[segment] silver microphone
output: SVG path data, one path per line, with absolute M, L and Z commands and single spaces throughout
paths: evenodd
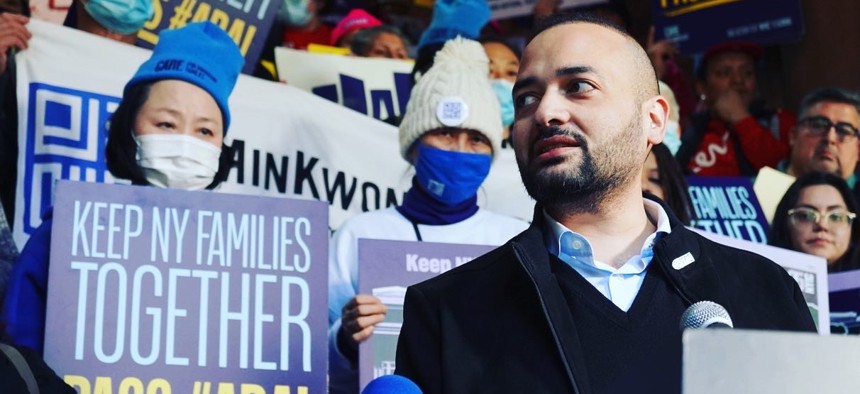
M 733 328 L 733 324 L 730 316 L 724 307 L 712 301 L 700 301 L 693 304 L 684 311 L 680 320 L 680 328 L 683 330 L 689 328 L 713 328 L 718 327 Z

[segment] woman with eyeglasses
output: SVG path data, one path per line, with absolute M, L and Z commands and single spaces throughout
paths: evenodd
M 777 246 L 823 257 L 827 260 L 829 272 L 847 271 L 860 268 L 860 222 L 856 221 L 857 204 L 849 187 L 843 179 L 830 173 L 812 172 L 797 179 L 788 190 L 776 209 L 771 227 L 770 245 Z

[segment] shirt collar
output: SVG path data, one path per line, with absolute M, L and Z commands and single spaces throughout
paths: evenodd
M 655 224 L 656 230 L 646 238 L 641 250 L 640 255 L 644 263 L 642 269 L 648 265 L 653 255 L 653 246 L 659 236 L 671 233 L 671 227 L 668 215 L 663 207 L 658 203 L 643 197 L 644 209 L 649 221 L 653 224 Z M 554 255 L 559 257 L 562 250 L 562 242 L 566 237 L 569 243 L 570 235 L 565 236 L 566 233 L 570 233 L 576 238 L 585 243 L 587 254 L 587 259 L 593 265 L 593 256 L 590 245 L 584 236 L 569 229 L 562 224 L 551 217 L 544 210 L 543 213 L 549 231 L 546 232 L 545 241 L 548 251 Z

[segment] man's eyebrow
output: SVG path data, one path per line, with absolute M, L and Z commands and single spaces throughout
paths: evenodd
M 556 76 L 559 77 L 582 74 L 587 73 L 595 73 L 594 68 L 587 66 L 573 66 L 561 68 L 556 70 Z
M 557 69 L 555 73 L 556 77 L 564 77 L 573 75 L 577 75 L 587 73 L 596 73 L 592 67 L 586 66 L 571 66 Z M 526 86 L 537 83 L 537 77 L 527 77 L 516 82 L 512 90 L 515 91 Z
M 538 81 L 536 77 L 527 77 L 520 80 L 517 80 L 514 85 L 512 91 L 517 91 L 517 90 L 526 86 L 534 84 Z

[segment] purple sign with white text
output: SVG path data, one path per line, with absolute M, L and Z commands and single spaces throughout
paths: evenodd
M 145 393 L 324 393 L 326 389 L 327 356 L 328 206 L 324 202 L 186 191 L 144 187 L 61 181 L 56 186 L 44 358 L 53 369 L 82 394 L 121 392 Z
M 690 226 L 713 233 L 763 244 L 767 244 L 767 235 L 769 231 L 769 225 L 755 194 L 752 182 L 749 178 L 741 177 L 712 177 L 691 176 L 687 178 L 689 196 L 694 209 L 695 217 Z
M 717 43 L 734 40 L 752 41 L 764 45 L 799 41 L 803 33 L 803 19 L 800 0 L 652 0 L 653 22 L 657 38 L 673 41 L 682 53 L 698 53 Z
M 374 328 L 374 334 L 367 340 L 360 344 L 359 361 L 360 388 L 364 388 L 371 380 L 380 376 L 394 374 L 396 346 L 402 324 L 404 299 L 407 286 L 424 281 L 470 261 L 494 248 L 494 246 L 453 244 L 424 242 L 360 239 L 358 248 L 359 256 L 359 294 L 371 294 L 381 299 L 388 309 L 385 319 Z

